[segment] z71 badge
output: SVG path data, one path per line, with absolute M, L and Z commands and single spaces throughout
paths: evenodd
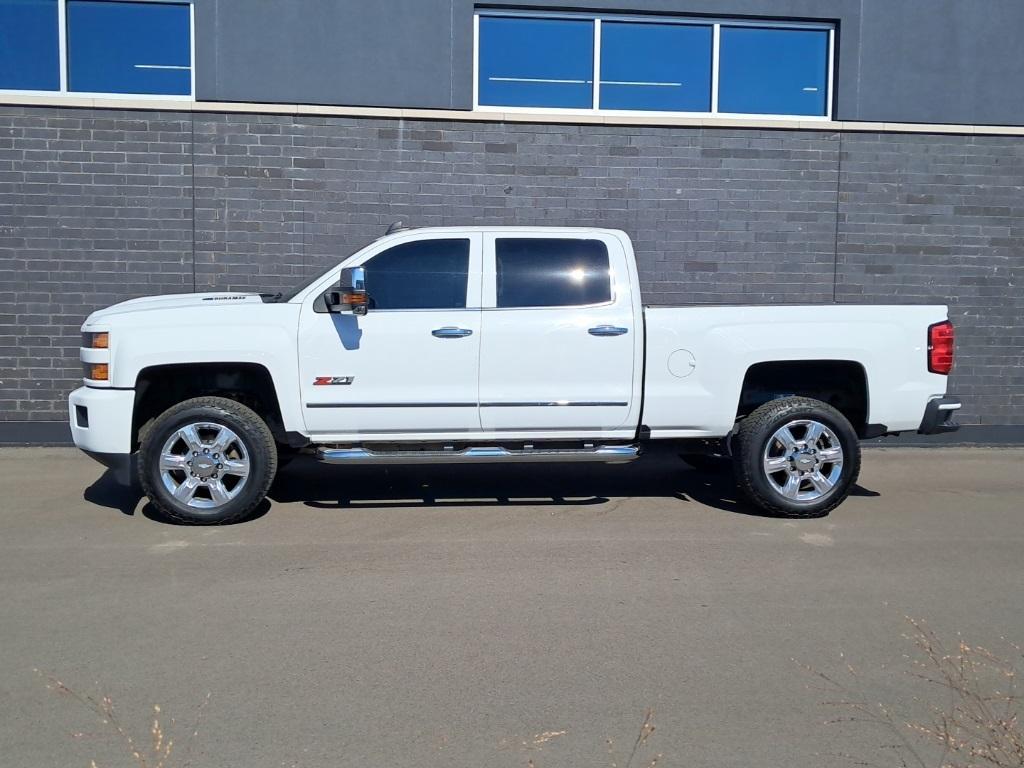
M 314 386 L 348 385 L 352 384 L 354 380 L 354 376 L 331 377 L 333 376 L 321 376 L 315 378 Z

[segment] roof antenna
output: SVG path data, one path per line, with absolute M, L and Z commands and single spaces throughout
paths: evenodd
M 407 229 L 407 228 L 402 220 L 397 220 L 389 226 L 386 231 L 385 236 Z

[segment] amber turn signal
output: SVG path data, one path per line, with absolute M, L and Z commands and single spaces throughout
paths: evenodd
M 92 348 L 101 349 L 105 349 L 109 348 L 109 332 L 92 333 L 91 344 Z
M 107 381 L 109 377 L 109 369 L 108 364 L 104 363 L 99 364 L 91 364 L 88 368 L 88 378 L 92 380 L 101 381 Z
M 364 305 L 368 303 L 368 298 L 366 293 L 362 292 L 347 292 L 343 294 L 343 302 L 351 306 Z

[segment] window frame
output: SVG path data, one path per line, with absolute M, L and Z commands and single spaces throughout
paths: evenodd
M 196 90 L 195 9 L 193 0 L 103 0 L 110 3 L 121 2 L 160 4 L 187 5 L 189 10 L 190 93 L 186 95 L 182 94 L 137 94 L 73 91 L 68 89 L 68 57 L 67 8 L 68 0 L 58 0 L 58 43 L 60 88 L 55 90 L 0 89 L 0 94 L 13 95 L 39 96 L 71 100 L 78 99 L 128 100 L 135 101 L 146 100 L 194 102 Z
M 644 15 L 533 11 L 527 10 L 477 9 L 473 18 L 473 111 L 484 113 L 526 113 L 559 115 L 633 117 L 640 118 L 721 118 L 758 121 L 794 121 L 827 122 L 832 120 L 835 85 L 835 49 L 837 24 L 833 22 L 785 21 L 766 19 L 732 19 L 725 17 L 701 17 L 658 14 Z M 479 83 L 480 17 L 493 17 L 537 19 L 591 20 L 594 28 L 593 103 L 590 108 L 566 108 L 507 106 L 480 104 Z M 699 112 L 603 109 L 600 103 L 601 25 L 603 21 L 660 24 L 712 26 L 711 99 L 711 112 Z M 718 110 L 719 86 L 720 39 L 722 27 L 748 27 L 790 30 L 812 30 L 828 32 L 825 115 L 762 114 L 723 112 Z

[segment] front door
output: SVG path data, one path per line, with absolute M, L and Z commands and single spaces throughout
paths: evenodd
M 512 232 L 487 234 L 484 243 L 484 297 L 480 381 L 480 418 L 484 431 L 539 433 L 605 432 L 623 427 L 634 412 L 634 362 L 642 332 L 636 323 L 627 261 L 621 243 L 607 234 L 582 235 L 578 234 L 531 236 Z
M 481 236 L 423 235 L 411 231 L 405 240 L 389 242 L 348 266 L 364 266 L 369 304 L 368 314 L 328 313 L 310 297 L 303 305 L 299 331 L 300 386 L 307 429 L 313 435 L 377 436 L 374 440 L 424 433 L 466 433 L 480 431 L 477 382 L 481 333 L 480 291 Z

